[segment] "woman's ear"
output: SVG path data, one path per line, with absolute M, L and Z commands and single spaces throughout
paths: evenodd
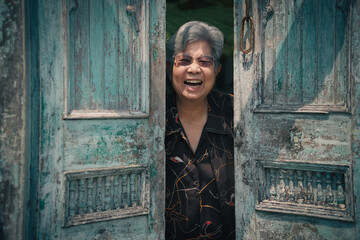
M 216 75 L 218 75 L 218 74 L 221 70 L 222 66 L 219 62 L 219 66 L 218 64 L 216 71 Z

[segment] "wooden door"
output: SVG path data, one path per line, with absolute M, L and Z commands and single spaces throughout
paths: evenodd
M 164 169 L 165 57 L 165 2 L 161 0 L 150 1 L 116 0 L 73 0 L 51 1 L 39 0 L 37 4 L 39 39 L 40 117 L 40 148 L 38 196 L 37 237 L 41 239 L 162 239 L 164 232 Z
M 240 50 L 240 44 L 248 48 L 251 33 L 249 24 L 245 24 L 244 42 L 240 43 L 241 21 L 246 11 L 246 1 L 235 0 L 235 43 L 234 66 L 235 119 L 236 127 L 235 155 L 236 175 L 236 219 L 238 239 L 359 239 L 360 235 L 358 224 L 359 206 L 359 153 L 359 103 L 360 99 L 359 84 L 359 16 L 360 6 L 358 1 L 320 0 L 271 0 L 265 1 L 251 0 L 250 11 L 254 24 L 254 50 L 244 55 Z

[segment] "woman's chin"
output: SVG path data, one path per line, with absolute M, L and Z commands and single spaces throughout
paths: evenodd
M 182 93 L 182 97 L 187 100 L 190 100 L 194 101 L 199 100 L 206 99 L 206 93 L 205 95 L 204 91 L 185 91 L 183 92 Z
M 184 100 L 189 100 L 193 101 L 202 100 L 206 99 L 207 96 L 210 91 L 211 90 L 206 89 L 204 85 L 200 85 L 194 86 L 185 85 L 183 86 L 182 86 L 181 90 L 179 89 L 181 91 L 176 91 L 178 96 Z

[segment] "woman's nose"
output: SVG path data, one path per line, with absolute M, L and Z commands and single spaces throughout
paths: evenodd
M 200 72 L 201 70 L 200 71 L 200 66 L 194 61 L 195 62 L 191 62 L 193 63 L 189 65 L 191 66 L 189 66 L 187 71 L 190 73 L 195 74 Z

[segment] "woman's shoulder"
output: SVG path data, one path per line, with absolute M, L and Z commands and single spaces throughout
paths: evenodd
M 233 101 L 233 96 L 234 98 L 233 94 L 223 92 L 215 90 L 213 90 L 210 92 L 210 96 L 211 95 L 215 98 L 221 100 Z
M 210 92 L 208 100 L 210 108 L 211 108 L 213 113 L 217 115 L 222 116 L 225 121 L 226 122 L 231 126 L 232 126 L 233 120 L 233 105 L 234 99 L 232 94 L 225 93 L 218 91 L 214 91 L 214 90 Z
M 223 110 L 229 110 L 233 111 L 233 106 L 234 98 L 232 94 L 222 92 L 214 90 L 210 92 L 210 104 L 214 104 L 219 107 Z

